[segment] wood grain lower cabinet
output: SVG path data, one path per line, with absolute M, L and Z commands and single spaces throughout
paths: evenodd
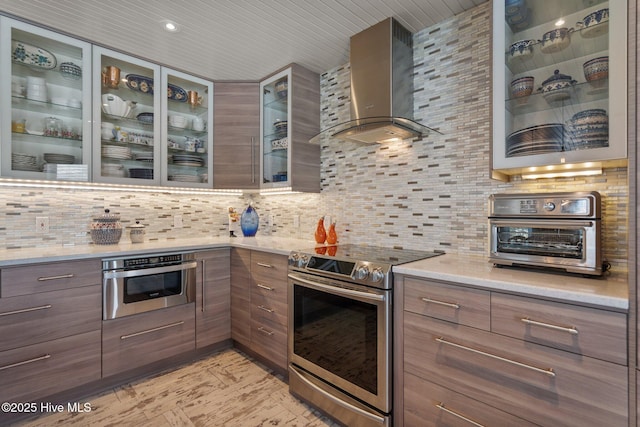
M 231 301 L 231 295 L 230 248 L 226 248 L 196 253 L 196 258 L 198 263 L 197 272 L 196 307 L 196 348 L 201 348 L 218 343 L 231 338 L 231 315 L 230 311 Z
M 530 423 L 543 426 L 626 426 L 628 422 L 628 377 L 625 338 L 626 334 L 626 314 L 605 310 L 506 294 L 502 292 L 484 291 L 477 295 L 475 309 L 469 310 L 467 305 L 474 303 L 475 288 L 440 282 L 400 276 L 395 291 L 395 378 L 394 425 L 417 426 L 431 425 L 446 426 L 481 425 L 518 426 Z M 490 299 L 489 307 L 481 293 L 486 292 Z M 468 321 L 473 310 L 476 323 Z M 484 316 L 491 317 L 489 330 Z M 610 348 L 599 348 L 599 343 L 605 343 Z
M 232 335 L 233 339 L 282 369 L 287 369 L 287 330 L 288 326 L 287 299 L 287 256 L 265 252 L 234 248 L 232 252 L 232 295 L 231 299 Z
M 101 336 L 100 329 L 88 332 L 0 352 L 0 402 L 28 402 L 54 394 L 95 380 L 99 380 L 101 376 L 100 362 L 101 358 Z
M 111 320 L 103 321 L 102 355 L 102 367 L 103 377 L 107 377 L 190 351 L 195 350 L 195 303 L 181 305 L 120 318 Z

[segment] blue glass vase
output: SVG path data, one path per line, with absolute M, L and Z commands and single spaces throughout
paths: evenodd
M 259 217 L 255 209 L 250 205 L 242 212 L 240 222 L 241 230 L 244 236 L 247 237 L 255 236 L 257 232 L 259 225 Z

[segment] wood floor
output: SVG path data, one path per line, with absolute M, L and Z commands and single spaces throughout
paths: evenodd
M 73 426 L 133 426 L 138 427 L 229 426 L 249 427 L 260 426 L 315 427 L 328 426 L 339 426 L 301 402 L 289 394 L 287 384 L 268 369 L 243 353 L 233 349 L 228 349 L 188 365 L 128 384 L 85 399 L 91 406 L 91 411 L 83 413 L 63 413 L 44 416 L 22 422 L 20 426 L 30 427 Z

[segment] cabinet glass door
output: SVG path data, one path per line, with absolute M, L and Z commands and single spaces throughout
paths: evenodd
M 626 1 L 578 0 L 565 1 L 545 0 L 495 0 L 494 8 L 494 169 L 524 168 L 530 166 L 556 165 L 592 161 L 602 161 L 626 158 Z
M 290 186 L 290 148 L 291 135 L 289 123 L 291 122 L 291 93 L 288 89 L 291 81 L 291 71 L 288 69 L 261 83 L 261 152 L 262 188 Z
M 213 86 L 211 82 L 168 69 L 162 68 L 162 80 L 167 96 L 162 96 L 162 109 L 163 113 L 162 130 L 163 137 L 162 154 L 162 184 L 171 186 L 212 188 L 213 140 Z
M 1 168 L 3 177 L 55 180 L 88 181 L 91 147 L 91 45 L 83 42 L 4 17 L 0 17 L 0 57 L 0 68 L 2 99 L 0 109 L 2 113 L 1 123 L 2 153 Z
M 94 47 L 94 125 L 93 180 L 99 182 L 145 185 L 156 185 L 160 183 L 160 115 L 160 95 L 163 91 L 158 89 L 156 83 L 160 81 L 160 66 L 98 47 Z

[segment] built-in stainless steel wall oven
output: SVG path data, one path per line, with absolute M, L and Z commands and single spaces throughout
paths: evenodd
M 139 257 L 103 259 L 103 319 L 106 320 L 134 314 L 187 303 L 195 301 L 196 270 L 197 264 L 194 253 L 174 253 Z
M 289 325 L 288 344 L 290 392 L 327 413 L 340 422 L 349 426 L 391 426 L 392 394 L 392 265 L 438 255 L 430 252 L 396 250 L 353 245 L 339 245 L 319 248 L 305 252 L 292 252 L 289 257 Z
M 603 264 L 601 242 L 601 201 L 600 194 L 596 192 L 578 192 L 572 193 L 522 194 L 497 194 L 489 197 L 489 223 L 490 245 L 489 258 L 494 264 L 501 265 L 533 267 L 540 267 L 590 275 L 600 275 L 607 269 L 607 263 Z

